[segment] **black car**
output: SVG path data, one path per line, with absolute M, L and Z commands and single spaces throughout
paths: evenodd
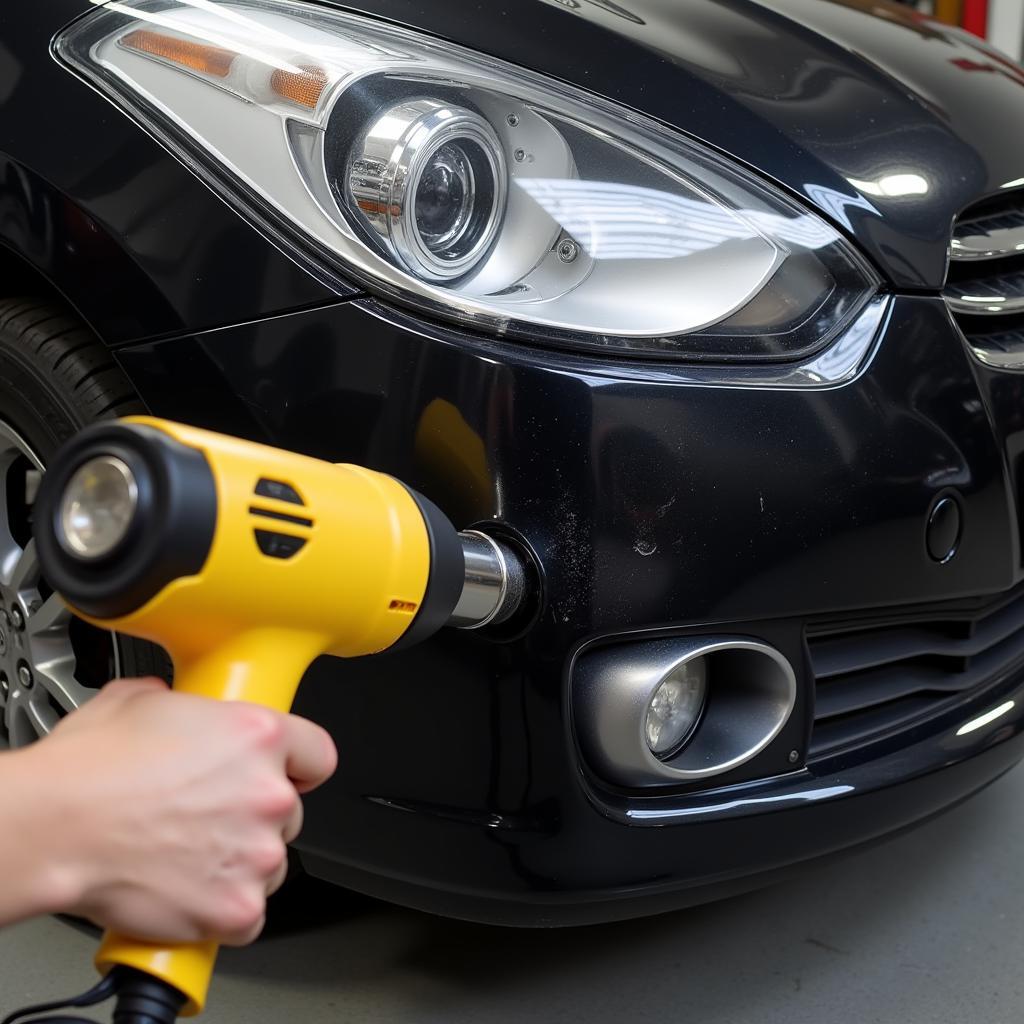
M 344 6 L 295 0 L 49 0 L 0 8 L 0 683 L 8 741 L 19 746 L 46 732 L 112 674 L 161 671 L 160 652 L 73 623 L 39 574 L 29 536 L 37 481 L 56 445 L 89 420 L 139 410 L 394 475 L 435 501 L 460 528 L 478 528 L 527 552 L 541 575 L 541 599 L 512 621 L 442 634 L 423 647 L 367 659 L 317 661 L 302 686 L 296 710 L 329 725 L 342 751 L 337 778 L 310 798 L 297 856 L 308 873 L 396 901 L 470 919 L 532 925 L 583 922 L 656 912 L 736 891 L 926 819 L 992 781 L 1024 755 L 1024 70 L 977 39 L 880 0 L 520 0 L 512 5 L 350 0 Z

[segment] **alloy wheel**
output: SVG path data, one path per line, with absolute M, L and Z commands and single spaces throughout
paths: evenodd
M 112 635 L 85 625 L 72 617 L 57 594 L 53 593 L 42 578 L 31 534 L 31 508 L 44 470 L 43 463 L 23 437 L 9 425 L 0 420 L 0 745 L 21 747 L 49 733 L 63 716 L 88 700 L 105 680 L 119 673 L 118 649 Z

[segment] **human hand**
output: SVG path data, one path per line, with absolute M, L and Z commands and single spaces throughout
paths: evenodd
M 146 940 L 181 942 L 212 939 L 227 944 L 244 944 L 254 939 L 263 926 L 266 896 L 283 882 L 287 868 L 286 845 L 298 835 L 303 819 L 299 794 L 315 788 L 334 772 L 337 754 L 329 734 L 309 721 L 250 704 L 217 701 L 171 691 L 158 679 L 118 680 L 104 687 L 96 698 L 60 722 L 49 737 L 15 756 L 24 758 L 49 813 L 34 841 L 45 848 L 55 909 L 85 915 L 101 925 Z

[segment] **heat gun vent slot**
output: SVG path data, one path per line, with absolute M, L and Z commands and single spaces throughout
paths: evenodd
M 261 553 L 272 558 L 287 559 L 295 555 L 307 542 L 304 538 L 257 529 L 255 533 L 255 538 Z
M 256 506 L 249 506 L 249 514 L 277 520 L 305 527 L 312 527 L 313 521 L 307 518 L 260 507 Z
M 288 483 L 268 478 L 261 478 L 257 483 L 254 492 L 256 496 L 272 499 L 302 506 L 306 505 L 299 493 Z
M 309 538 L 272 530 L 268 521 L 263 528 L 254 526 L 254 537 L 261 553 L 266 556 L 277 559 L 290 559 L 304 547 Z M 267 478 L 259 478 L 254 490 L 254 497 L 305 507 L 305 503 L 296 489 L 286 482 Z M 248 511 L 250 515 L 263 520 L 271 520 L 302 529 L 310 529 L 314 526 L 311 518 L 276 509 L 253 504 L 249 506 Z

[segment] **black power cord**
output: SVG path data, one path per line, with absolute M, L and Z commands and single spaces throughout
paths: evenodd
M 49 1015 L 44 1017 L 30 1018 L 23 1024 L 99 1024 L 90 1018 L 62 1015 Z
M 66 1014 L 50 1014 L 50 1011 L 92 1006 L 116 996 L 113 1012 L 113 1024 L 174 1024 L 187 998 L 174 987 L 146 973 L 128 967 L 116 967 L 98 983 L 86 992 L 70 998 L 31 1005 L 16 1011 L 2 1020 L 0 1024 L 96 1024 L 95 1020 Z
M 85 993 L 64 999 L 45 1002 L 24 1007 L 8 1015 L 0 1024 L 12 1024 L 26 1017 L 33 1017 L 56 1010 L 91 1006 L 104 1001 L 116 994 L 119 988 L 120 972 L 113 970 Z M 48 1019 L 54 1024 L 64 1024 L 68 1021 L 82 1021 L 88 1019 L 63 1016 L 33 1020 L 30 1024 L 40 1024 L 40 1020 Z

